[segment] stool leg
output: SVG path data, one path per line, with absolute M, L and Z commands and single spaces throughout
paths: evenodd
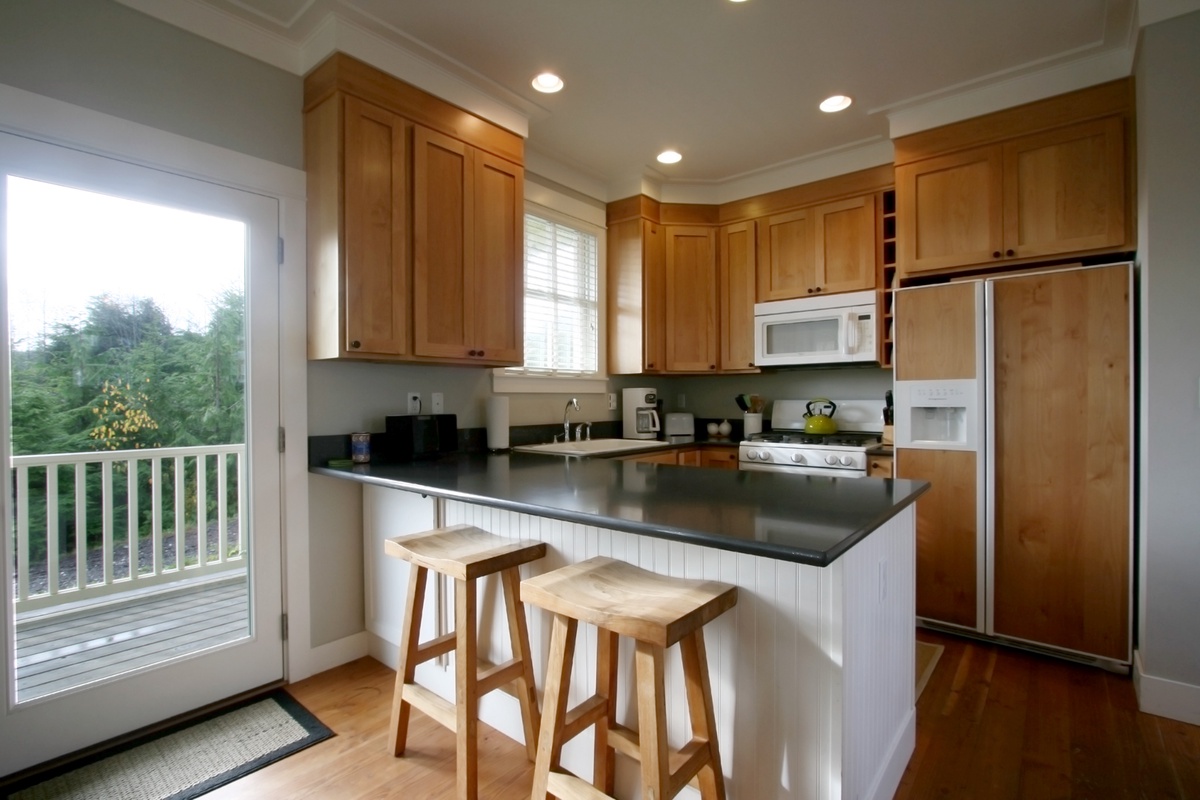
M 601 628 L 597 628 L 597 641 L 596 695 L 605 699 L 606 716 L 594 725 L 594 759 L 593 786 L 611 797 L 614 791 L 614 770 L 615 752 L 608 742 L 608 731 L 610 723 L 616 718 L 616 708 L 618 637 L 617 633 Z
M 405 684 L 413 682 L 415 671 L 428 569 L 413 564 L 410 571 L 404 620 L 399 649 L 398 663 L 389 730 L 389 746 L 394 756 L 402 756 L 405 750 L 411 705 L 403 699 Z
M 680 643 L 689 712 L 693 738 L 701 738 L 707 741 L 709 752 L 709 762 L 701 768 L 697 776 L 702 800 L 725 800 L 725 789 L 717 737 L 716 727 L 702 627 L 684 637 Z
M 669 797 L 670 771 L 669 755 L 666 731 L 664 649 L 638 640 L 636 647 L 636 663 L 639 736 L 642 779 L 642 795 L 647 800 L 658 800 Z
M 477 738 L 479 693 L 478 684 L 476 584 L 476 580 L 455 580 L 456 686 L 457 800 L 477 800 L 478 743 Z
M 511 648 L 514 657 L 522 661 L 522 676 L 515 681 L 521 707 L 524 735 L 529 761 L 535 761 L 537 753 L 537 738 L 540 727 L 540 716 L 537 702 L 525 610 L 519 599 L 519 587 L 520 577 L 518 568 L 510 568 L 502 571 L 502 577 Z
M 549 655 L 545 681 L 541 730 L 538 739 L 531 800 L 546 800 L 550 770 L 559 768 L 562 744 L 562 726 L 565 720 L 578 621 L 556 614 L 553 619 Z

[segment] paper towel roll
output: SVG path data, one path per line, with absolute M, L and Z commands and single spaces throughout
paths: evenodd
M 491 396 L 487 399 L 486 414 L 486 423 L 487 445 L 490 450 L 501 450 L 509 448 L 509 398 L 505 396 Z

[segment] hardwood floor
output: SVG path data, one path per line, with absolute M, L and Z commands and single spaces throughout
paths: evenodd
M 921 629 L 917 637 L 946 647 L 918 703 L 917 746 L 896 796 L 897 800 L 948 798 L 1033 800 L 1055 798 L 1192 800 L 1200 797 L 1200 728 L 1138 712 L 1131 679 L 1094 668 Z M 455 771 L 453 735 L 419 713 L 414 713 L 407 756 L 396 760 L 387 753 L 387 725 L 394 672 L 370 659 L 363 659 L 289 686 L 288 690 L 339 735 L 212 793 L 211 798 L 419 798 L 452 797 Z M 533 770 L 521 746 L 481 724 L 480 796 L 495 800 L 527 798 Z

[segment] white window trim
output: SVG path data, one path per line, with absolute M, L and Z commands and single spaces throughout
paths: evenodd
M 505 368 L 492 369 L 492 391 L 498 393 L 548 393 L 605 394 L 608 390 L 606 331 L 606 230 L 591 221 L 527 200 L 525 204 L 525 211 L 594 234 L 597 239 L 598 314 L 597 371 L 594 375 L 565 375 L 555 376 L 532 373 L 528 374 L 514 373 Z M 555 199 L 557 193 L 547 193 L 547 200 Z

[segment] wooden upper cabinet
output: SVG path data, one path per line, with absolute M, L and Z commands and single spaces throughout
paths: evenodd
M 759 221 L 759 259 L 757 271 L 757 302 L 805 297 L 820 294 L 875 289 L 877 280 L 876 253 L 875 196 L 866 195 L 774 215 Z
M 979 344 L 982 333 L 982 296 L 977 282 L 965 281 L 899 290 L 895 294 L 895 358 L 894 371 L 896 380 L 964 380 L 977 378 L 981 372 Z
M 408 122 L 397 115 L 353 97 L 332 96 L 305 117 L 309 194 L 309 357 L 314 358 L 369 358 L 403 356 L 409 353 L 408 168 Z M 345 196 L 345 226 L 339 227 L 338 196 Z
M 521 309 L 523 296 L 522 265 L 523 190 L 521 168 L 479 151 L 465 143 L 420 126 L 415 126 L 413 172 L 414 198 L 413 276 L 414 353 L 421 356 L 468 360 L 491 364 L 520 364 L 523 358 Z
M 877 280 L 876 250 L 875 197 L 871 195 L 820 205 L 813 210 L 816 254 L 815 261 L 816 289 L 824 294 L 875 289 Z
M 523 359 L 523 142 L 521 138 L 341 53 L 331 56 L 304 78 L 305 157 L 308 187 L 309 358 L 344 358 L 386 361 L 448 361 L 494 365 L 520 364 Z
M 666 370 L 670 372 L 716 372 L 718 351 L 717 274 L 714 230 L 703 226 L 668 226 L 665 230 L 665 270 L 664 274 Z
M 718 369 L 722 372 L 757 371 L 754 362 L 754 308 L 756 288 L 756 225 L 753 220 L 721 227 L 719 234 L 719 265 L 718 286 L 720 298 L 720 354 Z
M 1121 80 L 895 139 L 899 274 L 906 276 L 996 265 L 1007 266 L 1065 256 L 1127 251 L 1136 247 L 1132 219 L 1132 168 L 1125 140 L 1133 108 L 1131 80 Z
M 1122 245 L 1125 240 L 1125 160 L 1122 120 L 1111 117 L 1017 139 L 1004 145 L 1004 207 L 1006 252 L 1020 258 L 1099 249 Z
M 662 371 L 665 361 L 664 338 L 663 246 L 661 225 L 639 216 L 609 223 L 607 230 L 607 301 L 608 371 L 613 374 L 637 374 Z
M 817 282 L 815 262 L 816 250 L 811 209 L 802 209 L 770 216 L 758 223 L 757 302 L 801 297 L 811 293 Z
M 1003 244 L 1002 150 L 998 147 L 985 147 L 898 166 L 895 173 L 898 228 L 898 268 L 903 274 L 939 270 L 964 264 L 981 263 L 1000 258 Z

